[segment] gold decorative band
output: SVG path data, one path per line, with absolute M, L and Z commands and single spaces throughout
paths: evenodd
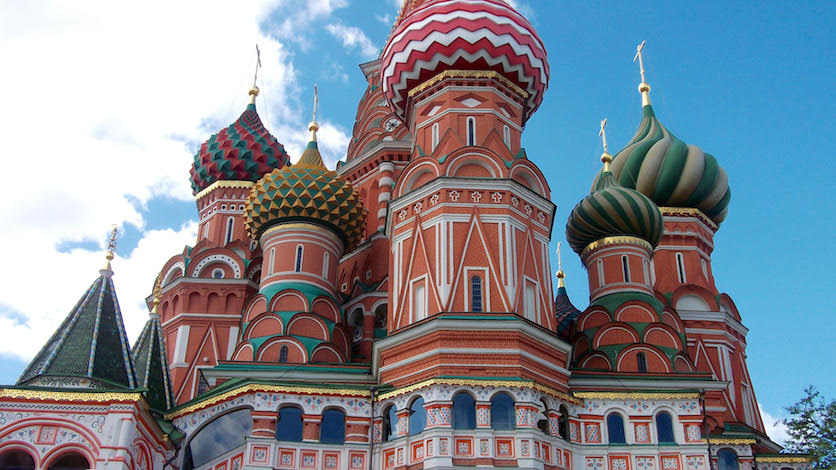
M 410 90 L 408 94 L 410 98 L 441 81 L 448 78 L 466 78 L 489 79 L 495 79 L 511 89 L 526 100 L 530 94 L 497 72 L 493 71 L 450 70 L 446 70 L 438 74 Z
M 748 445 L 755 444 L 758 442 L 754 439 L 748 438 L 709 438 L 708 441 L 711 444 L 739 445 Z
M 0 389 L 0 399 L 30 399 L 48 401 L 59 401 L 64 402 L 68 401 L 87 402 L 108 402 L 127 401 L 136 402 L 140 400 L 143 394 L 139 393 L 127 393 L 109 392 L 103 393 L 93 392 L 87 393 L 81 392 L 49 391 L 14 389 Z
M 671 392 L 667 393 L 663 392 L 576 392 L 572 394 L 577 398 L 590 399 L 652 399 L 693 399 L 700 398 L 699 393 L 687 392 Z
M 633 236 L 612 236 L 610 237 L 606 237 L 593 242 L 586 246 L 581 253 L 582 258 L 595 249 L 606 246 L 616 244 L 634 244 L 646 249 L 650 253 L 654 252 L 651 244 L 640 238 Z
M 204 197 L 217 188 L 252 188 L 254 185 L 254 183 L 249 181 L 231 180 L 217 180 L 204 189 L 195 195 L 196 202 Z
M 716 231 L 718 229 L 718 225 L 713 221 L 699 209 L 695 208 L 677 207 L 669 207 L 666 206 L 658 208 L 663 215 L 672 216 L 680 214 L 691 215 L 695 216 L 704 222 L 712 229 Z
M 232 397 L 247 393 L 258 392 L 265 392 L 309 394 L 337 395 L 342 396 L 363 397 L 368 398 L 369 394 L 366 390 L 346 389 L 336 389 L 319 387 L 284 385 L 248 384 L 243 386 L 187 406 L 165 415 L 165 420 L 171 420 L 197 410 L 205 408 L 224 401 Z
M 806 463 L 811 461 L 810 457 L 800 456 L 756 456 L 754 461 L 761 463 Z
M 581 404 L 582 402 L 570 395 L 547 386 L 542 385 L 530 380 L 488 380 L 466 379 L 440 379 L 431 379 L 378 395 L 376 400 L 383 400 L 417 390 L 428 386 L 437 385 L 487 386 L 514 387 L 522 388 L 523 387 L 532 388 L 559 398 L 565 401 L 575 404 Z

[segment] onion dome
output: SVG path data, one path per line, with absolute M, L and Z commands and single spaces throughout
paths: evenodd
M 221 180 L 255 181 L 271 170 L 289 165 L 290 159 L 283 146 L 265 128 L 256 111 L 255 98 L 258 94 L 258 87 L 253 87 L 249 92 L 251 97 L 250 102 L 239 118 L 229 126 L 211 137 L 201 145 L 200 150 L 194 155 L 194 162 L 190 172 L 190 177 L 193 194 L 198 193 L 216 181 Z
M 540 105 L 549 80 L 549 67 L 544 46 L 531 24 L 503 0 L 437 0 L 418 4 L 407 2 L 402 20 L 395 26 L 383 51 L 381 68 L 382 84 L 387 101 L 395 114 L 405 121 L 407 99 L 412 89 L 445 71 L 467 72 L 478 71 L 493 71 L 519 89 L 525 100 L 524 120 L 528 119 Z
M 296 220 L 309 221 L 323 225 L 334 231 L 344 242 L 346 251 L 350 251 L 359 244 L 365 228 L 366 212 L 357 193 L 349 182 L 324 166 L 316 141 L 316 132 L 319 126 L 314 122 L 310 122 L 311 138 L 299 161 L 291 166 L 275 169 L 257 181 L 246 201 L 245 210 L 245 223 L 252 238 L 256 241 L 266 229 L 278 223 Z
M 718 225 L 726 218 L 731 195 L 727 174 L 712 155 L 703 152 L 699 147 L 687 144 L 673 135 L 659 122 L 650 104 L 643 105 L 643 117 L 637 133 L 626 147 L 615 155 L 612 165 L 612 172 L 621 185 L 635 189 L 649 197 L 659 206 L 697 208 Z
M 605 152 L 602 158 L 604 165 L 604 171 L 597 180 L 591 193 L 577 204 L 570 214 L 566 230 L 567 241 L 575 252 L 580 254 L 592 243 L 607 237 L 620 236 L 631 236 L 646 240 L 653 248 L 658 244 L 662 236 L 663 222 L 661 213 L 656 205 L 646 196 L 635 190 L 619 185 L 609 167 L 611 156 Z

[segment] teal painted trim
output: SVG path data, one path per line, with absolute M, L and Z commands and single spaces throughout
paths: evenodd
M 665 305 L 653 296 L 647 294 L 636 292 L 620 292 L 618 293 L 610 294 L 600 297 L 590 304 L 593 305 L 599 305 L 605 307 L 609 313 L 615 312 L 620 306 L 629 301 L 640 301 L 645 302 L 651 305 L 659 316 L 660 319 Z

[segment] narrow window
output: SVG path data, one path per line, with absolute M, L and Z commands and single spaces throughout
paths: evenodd
M 515 429 L 515 408 L 513 399 L 506 392 L 500 392 L 491 399 L 490 417 L 491 415 L 491 427 L 494 429 Z
M 677 270 L 680 283 L 685 283 L 686 279 L 683 255 L 680 253 L 676 253 L 676 258 Z
M 568 441 L 570 437 L 569 434 L 569 430 L 568 409 L 563 404 L 559 409 L 560 415 L 558 419 L 558 431 L 561 438 Z
M 324 252 L 323 256 L 322 277 L 327 280 L 329 272 L 330 255 L 328 252 Z
M 438 144 L 439 140 L 439 125 L 440 124 L 436 123 L 432 125 L 432 140 L 431 151 L 434 151 Z
M 398 417 L 394 406 L 390 405 L 387 409 L 384 410 L 383 417 L 383 434 L 382 441 L 388 441 L 397 437 L 397 429 Z
M 659 443 L 675 443 L 673 428 L 672 418 L 670 414 L 666 412 L 661 412 L 656 417 L 657 435 Z
M 537 297 L 535 287 L 532 283 L 526 283 L 525 290 L 524 304 L 525 318 L 532 321 L 536 321 L 537 311 Z
M 205 225 L 204 226 L 203 234 L 203 238 L 208 238 L 209 234 L 210 225 L 210 221 L 207 221 Z
M 425 294 L 425 288 L 423 284 L 415 284 L 413 291 L 413 315 L 416 321 L 422 319 L 426 317 Z
M 471 395 L 465 392 L 459 392 L 453 397 L 452 406 L 452 425 L 454 429 L 476 429 L 475 410 L 475 400 Z
M 597 265 L 598 279 L 598 286 L 602 288 L 605 284 L 605 277 L 603 261 L 602 259 L 598 259 L 596 265 Z
M 545 399 L 541 399 L 539 404 L 541 408 L 538 413 L 538 417 L 537 426 L 539 430 L 547 435 L 551 434 L 550 433 L 549 424 L 549 409 Z
M 345 412 L 335 409 L 327 409 L 322 414 L 320 437 L 320 442 L 326 444 L 343 444 L 345 440 Z
M 647 372 L 647 366 L 646 357 L 644 352 L 641 352 L 637 353 L 637 368 L 638 372 Z
M 269 269 L 268 274 L 272 274 L 274 273 L 275 263 L 275 248 L 272 248 L 269 253 Z
M 706 260 L 701 258 L 701 267 L 703 275 L 706 279 L 708 278 L 707 267 L 707 265 Z
M 622 255 L 621 259 L 622 263 L 623 274 L 624 282 L 627 283 L 631 282 L 630 275 L 629 261 L 627 256 L 623 255 Z
M 503 141 L 507 147 L 510 147 L 510 130 L 509 126 L 505 125 L 503 127 Z
M 286 406 L 279 409 L 279 414 L 276 426 L 276 439 L 280 441 L 297 442 L 301 442 L 303 437 L 302 409 L 290 406 Z
M 421 433 L 426 428 L 426 410 L 424 407 L 424 399 L 420 397 L 413 401 L 410 407 L 409 426 L 409 434 L 413 435 Z
M 288 359 L 288 346 L 282 346 L 280 349 L 279 359 L 278 363 L 287 363 Z
M 230 216 L 227 220 L 226 234 L 225 239 L 225 244 L 229 244 L 232 240 L 234 225 L 234 218 Z
M 655 264 L 654 260 L 651 259 L 650 264 L 650 279 L 651 285 L 655 285 L 656 276 L 655 269 Z
M 295 272 L 301 272 L 302 265 L 303 249 L 302 245 L 298 245 L 297 248 L 296 252 L 295 267 Z
M 647 260 L 643 260 L 642 263 L 644 281 L 646 285 L 650 286 L 649 265 Z
M 482 312 L 482 281 L 481 277 L 477 276 L 472 276 L 471 281 L 471 311 L 476 312 Z
M 718 461 L 718 470 L 739 470 L 739 460 L 737 454 L 733 451 L 729 449 L 722 449 L 717 453 Z
M 611 413 L 607 418 L 607 424 L 609 443 L 612 444 L 622 444 L 626 443 L 623 418 L 619 413 Z
M 476 141 L 475 130 L 475 118 L 471 117 L 467 117 L 467 146 L 474 146 Z

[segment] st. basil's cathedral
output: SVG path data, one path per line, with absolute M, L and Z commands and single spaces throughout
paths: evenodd
M 265 469 L 444 469 L 511 468 L 561 470 L 809 470 L 807 457 L 785 453 L 767 437 L 746 365 L 746 328 L 732 298 L 716 288 L 712 270 L 713 237 L 727 215 L 730 199 L 729 179 L 715 157 L 673 135 L 655 116 L 642 65 L 640 125 L 629 145 L 611 156 L 604 131 L 603 167 L 566 221 L 564 238 L 588 270 L 589 304 L 580 311 L 567 297 L 562 270 L 553 286 L 549 242 L 564 231 L 542 171 L 521 146 L 521 133 L 547 92 L 550 73 L 545 47 L 529 22 L 502 0 L 406 0 L 379 58 L 360 66 L 368 85 L 360 100 L 346 159 L 329 171 L 318 150 L 316 121 L 309 123 L 310 139 L 297 164 L 263 125 L 256 110 L 257 87 L 241 116 L 201 145 L 189 174 L 199 219 L 198 240 L 170 258 L 150 285 L 148 322 L 136 342 L 129 345 L 111 277 L 112 245 L 105 267 L 14 385 L 0 387 L 0 469 L 216 470 Z

